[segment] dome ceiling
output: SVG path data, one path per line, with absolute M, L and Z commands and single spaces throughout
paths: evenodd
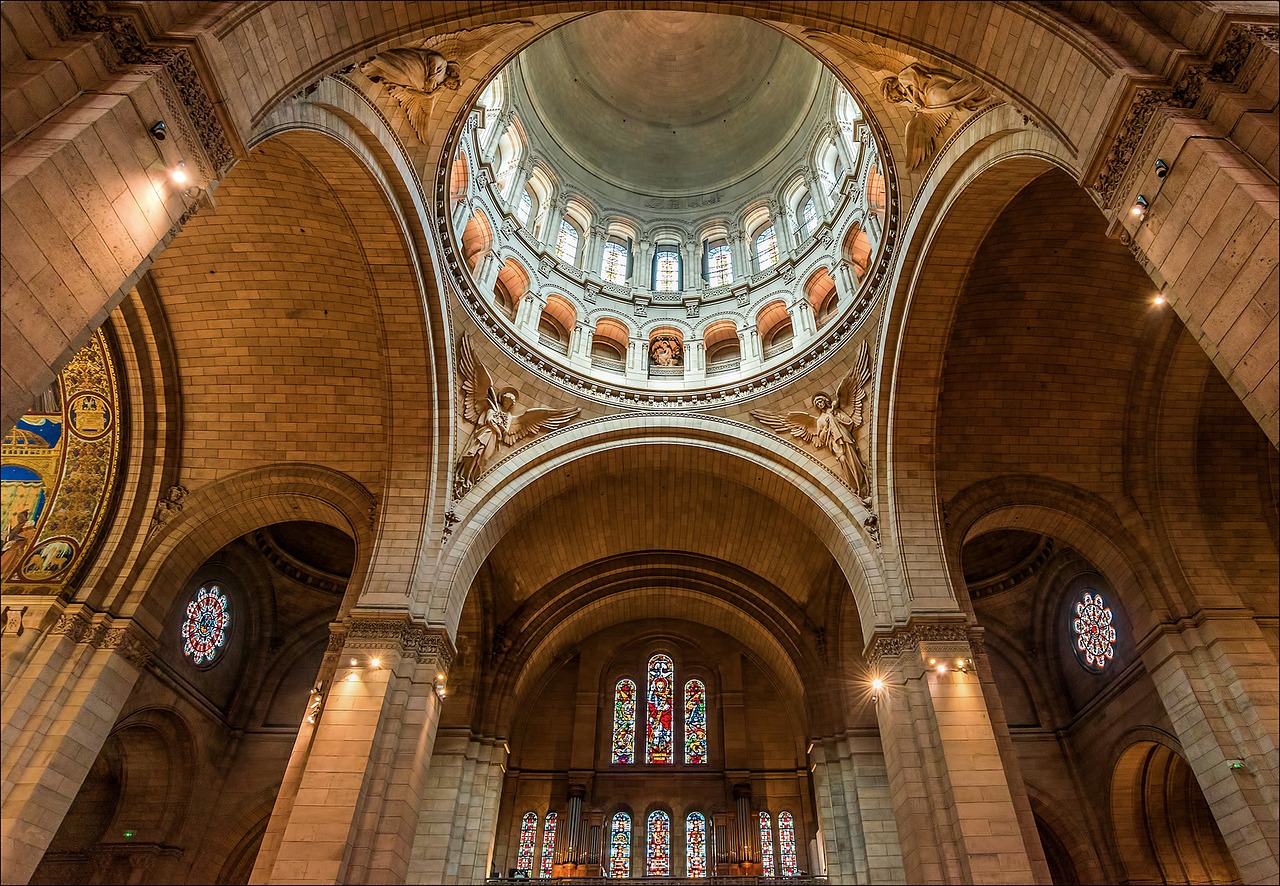
M 522 76 L 539 118 L 563 149 L 591 173 L 612 184 L 643 195 L 672 196 L 701 194 L 731 185 L 754 172 L 785 147 L 805 119 L 816 94 L 822 68 L 815 58 L 780 34 L 744 18 L 692 13 L 612 11 L 589 16 L 558 29 L 532 46 L 519 57 Z

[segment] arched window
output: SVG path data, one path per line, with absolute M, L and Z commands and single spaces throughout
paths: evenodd
M 630 816 L 624 812 L 618 812 L 613 817 L 610 830 L 609 849 L 609 863 L 605 874 L 611 878 L 629 878 L 630 874 L 631 850 L 631 823 Z
M 799 871 L 798 855 L 795 837 L 794 821 L 791 813 L 784 811 L 778 815 L 778 829 L 779 851 L 781 874 L 784 878 L 798 875 Z
M 812 197 L 808 197 L 802 205 L 800 222 L 800 226 L 804 236 L 808 237 L 812 236 L 817 226 L 817 216 L 815 204 Z
M 648 666 L 646 763 L 674 763 L 673 704 L 673 662 L 667 655 L 658 654 L 651 658 Z
M 686 875 L 690 878 L 707 878 L 707 829 L 705 816 L 699 812 L 693 812 L 688 815 L 686 821 Z
M 548 812 L 545 817 L 541 849 L 540 874 L 541 878 L 548 878 L 552 876 L 554 859 L 557 823 L 557 812 Z
M 555 252 L 558 259 L 569 264 L 575 264 L 577 256 L 580 235 L 577 229 L 565 218 L 561 223 L 556 242 Z
M 516 216 L 521 225 L 527 228 L 532 211 L 533 203 L 531 196 L 526 190 L 522 195 L 517 207 Z
M 516 868 L 521 871 L 532 872 L 533 868 L 536 835 L 538 818 L 534 812 L 527 812 L 522 818 Z
M 670 817 L 665 811 L 655 810 L 648 815 L 645 876 L 668 876 L 671 870 L 670 859 Z
M 758 234 L 754 242 L 757 265 L 759 271 L 767 270 L 776 264 L 779 260 L 777 239 L 775 226 L 770 225 Z
M 685 732 L 684 763 L 703 764 L 707 762 L 706 703 L 705 685 L 697 679 L 686 682 L 684 689 L 684 726 Z
M 614 721 L 612 751 L 612 763 L 633 763 L 635 759 L 636 715 L 636 685 L 632 680 L 623 678 L 616 683 L 614 703 Z
M 678 250 L 673 246 L 659 246 L 655 254 L 653 271 L 654 289 L 659 292 L 677 292 L 682 290 L 682 261 Z
M 1073 629 L 1077 657 L 1088 670 L 1100 673 L 1107 663 L 1113 659 L 1115 651 L 1114 646 L 1117 639 L 1117 633 L 1113 623 L 1114 616 L 1101 594 L 1085 592 L 1074 608 L 1076 616 L 1073 622 Z
M 762 871 L 764 877 L 775 877 L 774 853 L 771 818 L 767 811 L 760 811 L 759 815 Z
M 216 583 L 201 586 L 187 607 L 185 619 L 181 629 L 184 655 L 195 665 L 205 667 L 213 665 L 225 648 L 231 625 L 230 603 L 226 595 Z
M 611 238 L 604 245 L 601 272 L 601 276 L 604 281 L 618 285 L 625 285 L 627 276 L 628 252 L 627 246 Z
M 731 245 L 723 240 L 713 244 L 708 244 L 707 258 L 708 274 L 708 282 L 711 287 L 716 287 L 731 284 L 733 277 Z

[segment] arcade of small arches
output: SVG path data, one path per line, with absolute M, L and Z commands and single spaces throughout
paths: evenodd
M 1275 444 L 1274 349 L 1277 15 L 1267 4 L 914 4 L 791 4 L 586 10 L 581 4 L 11 3 L 4 5 L 4 373 L 0 880 L 6 883 L 491 883 L 645 878 L 830 883 L 1255 883 L 1279 878 L 1280 461 Z M 469 484 L 456 483 L 464 452 L 478 467 Z M 976 110 L 952 99 L 989 93 Z

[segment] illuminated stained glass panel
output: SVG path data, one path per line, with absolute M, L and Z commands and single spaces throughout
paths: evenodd
M 646 763 L 674 763 L 673 706 L 673 695 L 672 686 L 674 669 L 672 659 L 659 653 L 651 658 L 648 667 Z
M 680 262 L 678 253 L 673 251 L 659 251 L 656 258 L 655 290 L 661 292 L 674 292 L 679 291 L 679 276 Z
M 802 209 L 802 228 L 806 236 L 811 235 L 817 226 L 817 217 L 815 205 L 813 200 L 809 199 L 804 205 Z
M 538 818 L 534 812 L 528 812 L 522 818 L 516 868 L 522 871 L 531 872 L 533 868 L 534 853 Z
M 779 259 L 776 229 L 771 225 L 756 238 L 755 244 L 759 270 L 763 271 L 774 266 Z
M 565 219 L 561 223 L 556 242 L 556 257 L 562 261 L 572 264 L 576 261 L 579 242 L 579 232 Z
M 610 241 L 605 243 L 602 262 L 601 275 L 605 282 L 612 283 L 618 285 L 624 285 L 626 281 L 626 272 L 628 255 L 625 247 L 615 242 Z
M 707 823 L 704 815 L 699 812 L 690 813 L 686 820 L 686 873 L 689 878 L 707 878 Z
M 669 876 L 671 871 L 670 858 L 670 817 L 665 811 L 655 810 L 648 815 L 647 830 L 646 863 L 645 872 L 647 876 Z
M 636 685 L 631 679 L 622 679 L 617 684 L 615 690 L 613 739 L 612 748 L 612 763 L 635 763 L 636 701 Z
M 1085 664 L 1100 671 L 1114 656 L 1114 644 L 1117 639 L 1117 633 L 1113 624 L 1113 614 L 1101 594 L 1093 594 L 1086 592 L 1075 608 L 1077 616 L 1073 624 L 1077 651 Z
M 764 877 L 775 877 L 775 870 L 774 852 L 771 819 L 769 813 L 762 810 L 759 814 L 761 851 L 762 871 Z
M 778 815 L 778 830 L 779 856 L 781 875 L 785 877 L 797 876 L 799 872 L 798 854 L 796 844 L 794 822 L 792 814 L 784 811 Z
M 727 285 L 732 282 L 732 259 L 731 248 L 727 243 L 709 250 L 708 255 L 709 285 L 715 287 Z
M 540 877 L 547 878 L 552 877 L 554 858 L 557 823 L 557 812 L 548 812 L 545 818 L 541 848 L 540 871 Z
M 704 684 L 698 680 L 690 680 L 684 687 L 685 744 L 684 755 L 685 763 L 696 764 L 703 764 L 707 762 L 707 730 L 706 694 Z
M 610 830 L 609 853 L 609 863 L 606 873 L 609 878 L 629 878 L 630 874 L 631 845 L 631 821 L 628 813 L 620 812 L 613 816 Z
M 526 192 L 522 194 L 517 208 L 516 215 L 521 224 L 527 228 L 532 209 L 532 197 Z
M 216 584 L 202 586 L 188 605 L 181 631 L 184 654 L 196 665 L 208 665 L 214 662 L 225 646 L 230 623 L 230 610 L 228 598 Z

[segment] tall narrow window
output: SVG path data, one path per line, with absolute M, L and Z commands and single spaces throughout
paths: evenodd
M 626 283 L 627 251 L 625 246 L 611 240 L 605 243 L 604 247 L 601 271 L 601 275 L 605 282 L 621 285 Z
M 522 818 L 516 868 L 521 871 L 532 872 L 533 868 L 534 855 L 538 817 L 534 812 L 527 812 Z
M 767 811 L 760 811 L 759 816 L 762 869 L 763 877 L 775 877 L 774 853 L 771 818 Z
M 549 811 L 545 816 L 541 849 L 540 874 L 541 878 L 548 878 L 552 876 L 553 870 L 557 823 L 557 813 Z
M 686 873 L 688 878 L 707 878 L 707 826 L 705 816 L 699 812 L 694 812 L 689 814 L 686 820 Z
M 729 244 L 723 244 L 708 250 L 709 285 L 715 287 L 727 285 L 732 282 L 732 261 L 731 248 Z
M 801 211 L 801 225 L 803 233 L 807 237 L 812 235 L 817 225 L 817 219 L 816 208 L 813 199 L 809 198 L 804 204 Z
M 670 817 L 665 811 L 655 810 L 648 815 L 645 876 L 670 876 Z
M 532 210 L 532 198 L 527 191 L 522 194 L 520 201 L 517 206 L 516 215 L 521 225 L 527 227 Z
M 673 662 L 669 657 L 659 654 L 652 657 L 648 666 L 646 763 L 674 763 L 673 740 Z
M 755 241 L 755 245 L 758 267 L 760 271 L 766 270 L 778 263 L 778 247 L 775 227 L 771 225 L 758 235 Z
M 615 691 L 612 763 L 635 763 L 636 714 L 636 685 L 632 680 L 623 678 L 616 685 Z
M 781 875 L 785 877 L 797 876 L 799 872 L 798 855 L 795 836 L 794 821 L 791 813 L 784 811 L 778 815 L 778 834 Z
M 631 848 L 631 823 L 630 816 L 624 812 L 618 812 L 613 817 L 610 830 L 609 851 L 609 863 L 607 869 L 607 876 L 611 878 L 629 878 L 630 874 Z
M 707 763 L 706 702 L 705 685 L 697 679 L 686 682 L 684 689 L 684 722 L 685 736 L 684 763 L 701 764 Z
M 573 265 L 576 261 L 579 242 L 579 234 L 575 227 L 567 220 L 562 220 L 556 242 L 556 257 L 560 260 Z
M 654 278 L 656 291 L 663 292 L 675 292 L 680 291 L 680 256 L 676 250 L 669 248 L 660 248 L 655 257 L 655 271 Z

